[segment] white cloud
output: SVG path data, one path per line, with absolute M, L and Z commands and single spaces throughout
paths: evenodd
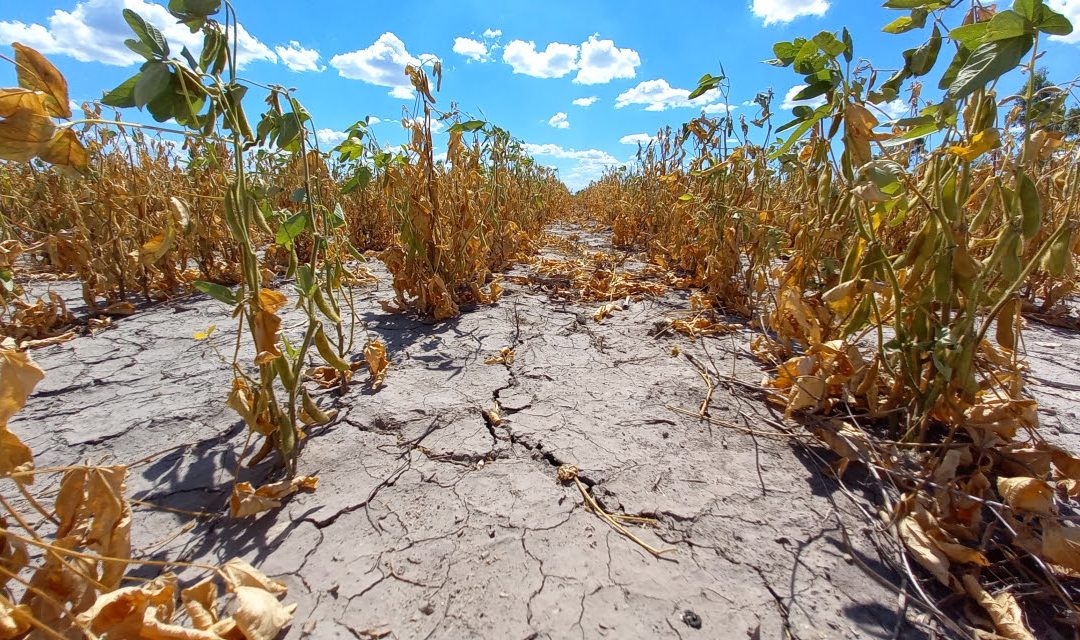
M 502 36 L 502 31 L 498 29 L 494 29 L 488 28 L 483 33 L 483 37 L 488 38 L 497 38 Z
M 573 82 L 580 84 L 603 84 L 617 78 L 623 79 L 636 77 L 636 68 L 641 64 L 639 54 L 632 49 L 616 47 L 613 40 L 599 40 L 596 35 L 592 35 L 580 46 L 580 58 L 578 64 L 579 71 Z
M 201 47 L 203 39 L 200 33 L 192 34 L 159 4 L 142 0 L 86 0 L 77 3 L 72 11 L 56 10 L 46 20 L 48 26 L 14 21 L 0 21 L 0 44 L 22 43 L 48 55 L 66 55 L 83 62 L 96 62 L 116 66 L 128 66 L 144 61 L 143 57 L 129 50 L 124 44 L 124 40 L 135 37 L 122 15 L 123 8 L 130 9 L 158 28 L 169 42 L 176 55 L 184 45 L 197 54 Z M 277 62 L 277 57 L 272 50 L 249 33 L 241 26 L 237 29 L 238 51 L 237 63 L 241 67 L 255 61 Z
M 870 105 L 872 111 L 876 112 L 876 115 L 881 115 L 890 120 L 894 120 L 910 114 L 910 104 L 902 99 L 898 98 L 890 102 L 879 105 Z
M 797 106 L 804 105 L 815 109 L 825 104 L 826 100 L 824 96 L 820 96 L 806 100 L 794 100 L 794 97 L 808 85 L 795 85 L 788 90 L 780 107 L 785 110 L 791 110 Z
M 721 97 L 719 91 L 712 89 L 693 99 L 689 98 L 690 90 L 671 87 L 665 79 L 657 79 L 642 82 L 619 95 L 616 99 L 616 108 L 622 108 L 631 105 L 645 105 L 645 111 L 663 111 L 668 109 L 693 107 L 707 109 Z
M 526 143 L 524 146 L 527 153 L 534 157 L 540 156 L 573 163 L 569 170 L 560 175 L 569 188 L 576 190 L 582 188 L 592 181 L 600 177 L 607 168 L 624 164 L 615 157 L 604 151 L 596 149 L 579 150 L 567 149 L 555 144 L 538 144 Z M 560 168 L 557 163 L 542 163 L 556 168 Z
M 651 142 L 655 139 L 654 136 L 644 133 L 637 133 L 624 136 L 618 141 L 623 144 L 630 144 L 634 145 L 643 144 L 647 144 Z
M 548 125 L 555 128 L 565 129 L 570 127 L 567 114 L 563 112 L 558 112 L 548 120 Z
M 347 134 L 342 131 L 338 131 L 326 128 L 316 130 L 316 135 L 319 142 L 323 147 L 335 147 L 347 138 Z
M 503 60 L 513 68 L 514 73 L 527 75 L 540 78 L 558 78 L 564 76 L 577 68 L 578 46 L 554 42 L 548 44 L 545 50 L 541 52 L 537 51 L 535 43 L 515 40 L 505 46 L 503 53 Z
M 721 113 L 725 114 L 730 111 L 734 111 L 739 108 L 739 106 L 726 104 L 721 102 L 707 105 L 701 109 L 707 114 L 714 114 Z
M 543 51 L 538 51 L 535 42 L 530 41 L 514 40 L 504 47 L 503 61 L 511 65 L 515 73 L 542 78 L 559 78 L 577 70 L 573 83 L 586 85 L 607 83 L 617 78 L 633 78 L 636 74 L 636 68 L 641 64 L 639 54 L 633 49 L 616 47 L 613 40 L 601 40 L 595 34 L 579 45 L 554 42 L 549 43 Z
M 285 65 L 291 70 L 297 72 L 303 72 L 307 71 L 318 72 L 324 71 L 326 67 L 318 64 L 320 56 L 318 50 L 303 48 L 299 42 L 294 40 L 289 42 L 288 46 L 276 46 L 275 51 Z
M 1074 26 L 1073 32 L 1067 36 L 1051 36 L 1052 41 L 1053 40 L 1069 43 L 1076 43 L 1080 42 L 1080 0 L 1047 0 L 1046 4 L 1052 9 L 1065 15 Z
M 391 32 L 385 32 L 370 47 L 336 55 L 329 62 L 343 77 L 362 81 L 379 86 L 391 88 L 390 95 L 395 98 L 406 100 L 413 97 L 414 91 L 405 71 L 407 65 L 420 65 L 421 61 L 438 60 L 433 54 L 422 54 L 419 58 L 410 54 L 401 40 Z
M 765 26 L 775 23 L 786 23 L 802 16 L 823 16 L 830 7 L 830 0 L 752 0 L 752 11 L 754 15 L 764 20 Z
M 367 125 L 372 126 L 378 124 L 383 120 L 376 116 L 367 116 Z
M 484 43 L 473 39 L 462 37 L 458 37 L 454 39 L 453 51 L 474 61 L 485 62 L 489 60 L 489 53 L 487 45 Z
M 574 99 L 572 102 L 574 105 L 582 107 L 588 107 L 598 101 L 598 97 L 594 96 L 586 97 Z

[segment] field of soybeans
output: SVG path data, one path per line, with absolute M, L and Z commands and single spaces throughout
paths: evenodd
M 169 42 L 158 26 L 125 8 L 129 49 L 145 58 L 130 79 L 76 106 L 55 63 L 28 45 L 1 48 L 0 131 L 0 638 L 243 640 L 287 638 L 955 638 L 1016 640 L 1080 638 L 1080 192 L 1080 118 L 1074 87 L 1052 85 L 1039 60 L 1046 41 L 1075 27 L 1041 0 L 887 0 L 896 18 L 882 30 L 925 37 L 879 70 L 859 56 L 860 32 L 827 31 L 773 44 L 773 64 L 804 85 L 789 112 L 766 89 L 738 112 L 703 113 L 640 144 L 635 158 L 574 193 L 509 130 L 442 99 L 443 63 L 431 60 L 405 69 L 416 97 L 401 118 L 407 144 L 383 146 L 365 113 L 328 149 L 298 90 L 246 81 L 237 66 L 237 13 L 228 0 L 170 0 L 167 11 L 203 41 L 196 52 Z M 733 90 L 723 68 L 706 66 L 691 97 Z M 880 106 L 899 100 L 908 113 L 887 117 Z

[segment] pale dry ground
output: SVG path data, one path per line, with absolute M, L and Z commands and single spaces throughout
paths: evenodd
M 231 354 L 235 325 L 223 305 L 199 296 L 144 309 L 102 333 L 32 353 L 48 375 L 10 427 L 34 448 L 39 467 L 79 462 L 132 465 L 128 495 L 160 506 L 208 513 L 200 518 L 137 506 L 133 532 L 137 556 L 217 563 L 238 555 L 289 584 L 288 600 L 300 605 L 287 638 L 366 638 L 386 630 L 391 638 L 777 638 L 789 630 L 801 639 L 925 637 L 898 613 L 896 593 L 865 573 L 865 566 L 898 583 L 868 540 L 863 522 L 816 460 L 790 443 L 714 426 L 670 409 L 697 410 L 706 388 L 686 359 L 670 355 L 674 345 L 740 379 L 757 383 L 763 372 L 747 351 L 750 331 L 694 343 L 684 337 L 650 337 L 653 322 L 688 307 L 681 292 L 634 304 L 599 324 L 591 318 L 596 305 L 555 302 L 546 293 L 511 284 L 501 302 L 435 325 L 381 311 L 377 299 L 390 299 L 383 267 L 372 263 L 383 284 L 356 291 L 359 308 L 371 331 L 386 342 L 393 360 L 384 387 L 374 393 L 360 382 L 343 399 L 330 392 L 317 395 L 320 405 L 340 409 L 338 421 L 313 431 L 300 458 L 300 472 L 322 478 L 317 492 L 294 496 L 283 509 L 255 520 L 235 521 L 223 516 L 246 429 L 224 402 L 231 379 L 226 365 L 192 333 L 216 323 L 212 344 Z M 1048 433 L 1063 441 L 1077 439 L 1077 335 L 1057 331 L 1028 337 L 1036 376 L 1073 387 L 1036 385 Z M 659 560 L 584 509 L 577 487 L 555 482 L 560 464 L 575 464 L 593 494 L 608 511 L 654 516 L 659 526 L 632 529 L 650 544 L 674 550 Z M 736 386 L 716 388 L 711 415 L 768 431 L 755 420 L 773 415 L 763 402 Z M 483 364 L 504 346 L 516 349 L 512 366 Z M 490 427 L 480 412 L 501 404 L 504 423 Z M 263 482 L 272 470 L 244 470 L 242 479 Z M 284 323 L 296 335 L 303 318 L 292 310 Z M 584 234 L 588 245 L 606 247 L 603 236 Z M 847 525 L 851 547 L 843 541 L 839 521 Z

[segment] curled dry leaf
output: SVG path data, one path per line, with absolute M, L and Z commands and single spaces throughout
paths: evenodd
M 491 356 L 484 360 L 486 365 L 501 364 L 511 365 L 514 361 L 515 357 L 514 349 L 509 347 L 502 347 L 498 355 Z
M 235 588 L 236 602 L 236 609 L 233 615 L 237 626 L 246 640 L 274 640 L 282 629 L 289 624 L 296 609 L 297 604 L 284 605 L 270 592 L 259 587 L 239 586 Z
M 386 350 L 386 345 L 380 340 L 376 339 L 372 339 L 365 346 L 364 351 L 364 355 L 370 374 L 370 382 L 373 389 L 378 389 L 384 380 L 389 363 Z
M 280 507 L 282 499 L 291 495 L 302 489 L 310 491 L 315 490 L 318 484 L 318 478 L 314 476 L 297 476 L 291 480 L 272 483 L 255 488 L 248 482 L 237 483 L 234 487 L 230 500 L 230 515 L 235 518 L 242 518 L 251 516 Z
M 43 371 L 35 364 L 27 353 L 4 348 L 0 350 L 0 477 L 7 476 L 18 469 L 31 467 L 33 463 L 32 451 L 18 437 L 7 428 L 8 421 L 16 412 L 22 408 L 33 389 L 44 377 Z M 29 484 L 32 480 L 32 476 L 27 476 L 19 481 Z
M 973 575 L 967 573 L 962 579 L 964 588 L 970 597 L 974 600 L 986 611 L 993 623 L 996 631 L 999 636 L 1008 640 L 1036 640 L 1029 630 L 1023 619 L 1023 615 L 1015 596 L 1007 591 L 1002 591 L 997 596 L 992 596 L 984 590 Z
M 1050 485 L 1044 481 L 1028 477 L 1002 477 L 997 479 L 997 489 L 1005 503 L 1018 511 L 1039 513 L 1048 515 L 1052 513 L 1053 507 L 1053 491 Z

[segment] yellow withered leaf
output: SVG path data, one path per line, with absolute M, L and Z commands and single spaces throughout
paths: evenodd
M 143 615 L 143 625 L 140 632 L 140 638 L 148 640 L 221 640 L 221 636 L 208 630 L 193 629 L 170 623 L 171 609 L 159 606 L 154 606 L 146 609 Z
M 237 607 L 233 617 L 245 640 L 274 640 L 285 627 L 291 622 L 293 614 L 297 608 L 297 604 L 284 605 L 271 593 L 263 589 L 249 586 L 240 586 L 235 589 Z
M 35 387 L 44 377 L 44 373 L 33 361 L 27 353 L 8 349 L 0 349 L 0 427 L 5 427 L 12 416 L 24 406 L 27 399 Z
M 31 469 L 33 465 L 33 457 L 31 449 L 6 427 L 0 426 L 0 477 L 5 477 L 16 471 L 27 470 Z M 33 483 L 33 475 L 18 478 L 21 483 L 29 484 Z
M 368 366 L 371 378 L 370 377 L 372 389 L 378 389 L 384 381 L 389 362 L 387 357 L 386 346 L 381 340 L 373 339 L 368 342 L 364 349 L 364 356 Z
M 288 301 L 287 297 L 280 292 L 264 288 L 260 290 L 258 297 L 260 308 L 269 313 L 275 313 L 285 306 Z
M 970 162 L 975 160 L 990 150 L 1001 147 L 1000 132 L 995 128 L 988 128 L 972 136 L 967 145 L 954 145 L 949 147 L 949 152 L 959 157 L 965 161 Z
M 908 516 L 901 521 L 899 528 L 901 538 L 915 560 L 946 586 L 951 586 L 951 579 L 949 571 L 950 561 L 944 552 L 938 547 L 919 521 L 915 516 Z
M 298 476 L 290 480 L 273 483 L 254 488 L 250 483 L 246 482 L 237 483 L 230 498 L 230 515 L 235 518 L 242 518 L 251 516 L 280 507 L 282 499 L 297 492 L 301 489 L 312 491 L 316 489 L 318 484 L 318 478 L 314 476 Z
M 616 310 L 621 308 L 621 302 L 616 301 L 614 302 L 609 302 L 602 305 L 595 311 L 593 315 L 594 321 L 599 322 L 606 318 L 611 316 Z
M 41 94 L 18 89 L 0 90 L 0 145 L 0 159 L 21 162 L 27 161 L 36 156 L 53 137 L 56 130 L 55 124 L 45 111 L 45 107 Z
M 174 241 L 174 226 L 171 220 L 168 220 L 164 231 L 156 235 L 141 246 L 139 252 L 139 257 L 140 263 L 144 266 L 149 266 L 155 263 L 159 260 L 173 247 Z
M 205 331 L 201 331 L 197 332 L 193 335 L 194 340 L 200 341 L 208 339 L 214 332 L 216 328 L 216 324 L 211 324 Z
M 4 595 L 0 593 L 0 640 L 11 640 L 23 636 L 30 628 L 31 610 L 25 605 L 15 605 Z
M 256 364 L 267 364 L 282 354 L 277 344 L 280 336 L 281 318 L 271 311 L 261 310 L 255 314 L 254 333 L 257 355 L 255 360 Z
M 98 597 L 91 607 L 77 616 L 79 623 L 97 634 L 107 634 L 111 638 L 140 638 L 144 622 L 144 615 L 149 607 L 164 607 L 171 614 L 176 588 L 176 577 L 171 574 L 166 574 L 139 587 L 126 587 L 105 593 Z
M 38 158 L 54 165 L 68 166 L 83 172 L 87 169 L 89 162 L 88 152 L 78 139 L 74 131 L 69 128 L 65 128 L 56 132 L 53 136 L 38 152 Z
M 1070 526 L 1065 526 L 1050 520 L 1044 520 L 1042 546 L 1041 545 L 1042 556 L 1045 560 L 1065 570 L 1067 574 L 1073 577 L 1080 577 L 1080 527 Z
M 997 596 L 992 596 L 984 590 L 973 575 L 967 573 L 963 578 L 963 585 L 969 596 L 977 602 L 986 611 L 994 625 L 996 631 L 999 636 L 1008 640 L 1035 640 L 1024 621 L 1022 612 L 1014 595 L 1007 591 L 1001 591 Z
M 218 588 L 215 580 L 211 577 L 203 580 L 196 584 L 181 591 L 181 601 L 194 627 L 203 630 L 209 629 L 219 621 L 217 609 Z
M 1017 510 L 1045 514 L 1051 514 L 1053 505 L 1053 490 L 1049 484 L 1039 479 L 1027 477 L 997 478 L 997 489 L 1005 503 Z
M 220 567 L 219 572 L 229 589 L 233 591 L 244 586 L 257 588 L 275 594 L 283 594 L 287 592 L 287 586 L 282 582 L 268 577 L 241 558 L 233 558 Z
M 37 51 L 20 43 L 12 43 L 15 53 L 17 78 L 21 87 L 43 94 L 48 113 L 55 117 L 70 119 L 72 115 L 69 103 L 68 85 L 62 74 L 43 56 Z

